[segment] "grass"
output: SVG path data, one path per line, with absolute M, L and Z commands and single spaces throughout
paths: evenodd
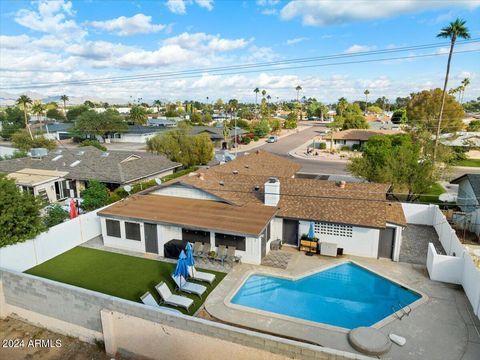
M 29 274 L 99 292 L 132 301 L 141 302 L 140 297 L 148 290 L 160 304 L 160 298 L 154 286 L 163 280 L 173 292 L 175 287 L 170 275 L 174 270 L 175 264 L 120 254 L 82 247 L 77 247 L 24 272 Z M 213 284 L 203 283 L 208 289 L 201 299 L 196 295 L 181 293 L 195 301 L 190 308 L 188 314 L 193 315 L 203 303 L 208 294 L 216 287 L 226 274 L 207 270 L 202 270 L 216 275 L 216 279 Z M 186 310 L 178 309 L 187 314 Z
M 480 159 L 466 159 L 464 160 L 459 160 L 455 162 L 455 166 L 475 167 L 480 167 Z
M 418 201 L 420 202 L 429 203 L 444 203 L 439 201 L 439 195 L 440 195 L 446 192 L 446 190 L 440 184 L 436 183 L 435 182 L 430 188 L 425 195 L 420 196 Z

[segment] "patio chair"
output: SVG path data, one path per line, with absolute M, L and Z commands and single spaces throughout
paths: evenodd
M 207 282 L 211 284 L 215 279 L 216 278 L 215 274 L 199 271 L 194 267 L 196 266 L 189 266 L 188 269 L 189 275 L 192 279 L 200 281 Z
M 236 251 L 236 247 L 232 246 L 229 246 L 227 249 L 227 256 L 226 260 L 232 262 L 232 267 L 234 262 L 241 262 L 241 256 L 239 256 L 235 255 Z
M 199 257 L 202 253 L 203 244 L 200 242 L 195 242 L 193 247 L 193 251 L 192 253 L 194 257 Z
M 184 308 L 188 311 L 189 307 L 195 302 L 191 299 L 183 296 L 173 295 L 167 285 L 163 281 L 155 286 L 155 288 L 161 297 L 164 303 L 166 304 Z
M 200 298 L 204 294 L 207 289 L 205 286 L 189 282 L 182 276 L 180 274 L 179 276 L 175 276 L 172 274 L 171 276 L 179 290 L 184 292 L 198 295 Z
M 178 314 L 182 314 L 180 311 L 159 305 L 151 294 L 148 290 L 145 294 L 143 294 L 140 298 L 145 305 L 154 307 L 166 312 Z
M 221 261 L 223 267 L 224 262 L 227 257 L 227 247 L 224 245 L 219 245 L 218 247 L 218 251 L 215 258 L 213 259 L 216 260 Z
M 209 243 L 205 243 L 203 246 L 202 253 L 197 256 L 201 259 L 209 260 L 209 254 L 211 250 L 211 244 Z

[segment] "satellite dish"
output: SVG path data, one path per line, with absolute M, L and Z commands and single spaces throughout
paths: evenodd
M 155 183 L 156 181 L 157 185 L 161 185 L 162 184 L 162 180 L 159 178 L 155 178 Z
M 123 187 L 126 192 L 130 193 L 132 189 L 133 188 L 129 185 L 126 185 Z

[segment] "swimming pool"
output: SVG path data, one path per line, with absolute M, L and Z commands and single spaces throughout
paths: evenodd
M 361 326 L 371 326 L 388 316 L 393 314 L 393 309 L 397 310 L 418 300 L 421 295 L 353 263 L 348 262 L 308 276 L 297 280 L 255 274 L 250 276 L 231 299 L 231 303 L 273 313 L 349 329 Z

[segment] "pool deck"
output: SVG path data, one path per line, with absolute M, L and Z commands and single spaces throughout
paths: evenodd
M 234 268 L 208 297 L 205 303 L 205 310 L 217 320 L 268 333 L 304 341 L 345 351 L 356 353 L 347 340 L 348 331 L 299 320 L 287 319 L 281 316 L 267 315 L 255 310 L 247 311 L 229 303 L 229 299 L 247 276 L 253 272 L 295 278 L 324 269 L 349 260 L 374 271 L 385 277 L 408 287 L 425 295 L 419 303 L 415 303 L 409 316 L 404 316 L 402 320 L 394 319 L 383 321 L 378 328 L 387 335 L 393 333 L 405 337 L 408 342 L 402 347 L 393 344 L 391 350 L 386 354 L 381 356 L 382 359 L 425 359 L 474 360 L 480 353 L 480 322 L 473 314 L 469 303 L 461 287 L 429 280 L 425 266 L 381 260 L 347 256 L 339 258 L 330 258 L 317 256 L 309 257 L 292 248 L 284 247 L 281 251 L 291 253 L 291 258 L 286 269 L 243 264 Z

